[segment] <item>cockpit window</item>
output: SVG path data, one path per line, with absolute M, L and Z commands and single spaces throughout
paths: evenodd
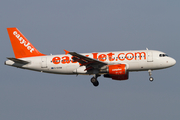
M 159 57 L 167 57 L 169 55 L 165 54 L 159 54 Z

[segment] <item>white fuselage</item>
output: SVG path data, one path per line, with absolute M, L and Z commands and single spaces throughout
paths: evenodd
M 169 57 L 164 53 L 159 51 L 151 50 L 138 50 L 134 51 L 126 51 L 106 52 L 82 53 L 82 55 L 87 56 L 94 59 L 107 63 L 108 65 L 119 64 L 126 64 L 127 66 L 127 70 L 130 71 L 141 71 L 154 70 L 166 68 L 173 66 L 176 62 L 173 58 Z M 73 62 L 72 57 L 71 55 L 66 55 L 60 54 L 62 55 L 55 55 L 43 56 L 33 57 L 21 58 L 21 60 L 25 60 L 31 63 L 23 65 L 22 64 L 14 63 L 13 61 L 9 60 L 6 61 L 5 64 L 8 65 L 21 68 L 27 69 L 44 72 L 58 74 L 96 74 L 96 71 L 89 73 L 85 70 L 87 68 L 84 66 L 79 66 L 81 65 L 77 62 Z

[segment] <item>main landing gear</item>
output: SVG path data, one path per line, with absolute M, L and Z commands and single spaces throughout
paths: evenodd
M 148 71 L 150 78 L 148 79 L 152 82 L 154 79 L 155 78 L 151 77 L 152 73 L 151 72 L 153 71 L 149 70 Z
M 99 83 L 97 79 L 97 77 L 101 76 L 100 75 L 96 75 L 96 73 L 91 79 L 92 84 L 96 87 L 100 84 Z

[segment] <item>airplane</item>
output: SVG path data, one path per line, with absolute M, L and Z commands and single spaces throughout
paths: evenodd
M 58 74 L 73 75 L 94 75 L 90 80 L 95 87 L 99 85 L 97 78 L 102 75 L 106 78 L 111 78 L 111 79 L 120 81 L 129 79 L 129 72 L 138 71 L 148 71 L 150 77 L 149 78 L 150 82 L 154 80 L 152 76 L 152 71 L 155 70 L 163 69 L 171 67 L 176 64 L 176 60 L 170 57 L 165 53 L 160 51 L 154 50 L 150 50 L 146 48 L 146 50 L 138 50 L 124 51 L 104 52 L 82 53 L 71 52 L 64 49 L 65 54 L 55 55 L 46 55 L 39 52 L 28 40 L 18 29 L 14 27 L 15 28 L 7 28 L 7 29 L 12 46 L 14 53 L 15 57 L 8 57 L 6 62 L 5 60 L 5 65 L 11 66 L 19 68 L 48 73 Z

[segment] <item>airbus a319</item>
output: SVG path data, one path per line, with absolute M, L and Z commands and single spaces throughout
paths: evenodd
M 149 75 L 149 80 L 152 81 L 154 80 L 152 76 L 152 70 L 164 69 L 172 66 L 176 64 L 176 61 L 165 53 L 160 51 L 154 50 L 147 50 L 149 49 L 143 50 L 124 51 L 104 52 L 82 53 L 71 52 L 64 49 L 65 54 L 55 55 L 46 55 L 39 52 L 17 28 L 7 28 L 7 29 L 12 46 L 14 53 L 15 57 L 8 57 L 9 60 L 5 61 L 5 65 L 31 70 L 48 73 L 60 74 L 73 75 L 92 75 L 91 81 L 94 86 L 98 86 L 99 84 L 97 78 L 102 75 L 106 78 L 111 78 L 111 79 L 120 81 L 129 79 L 129 72 L 136 71 L 148 71 Z

